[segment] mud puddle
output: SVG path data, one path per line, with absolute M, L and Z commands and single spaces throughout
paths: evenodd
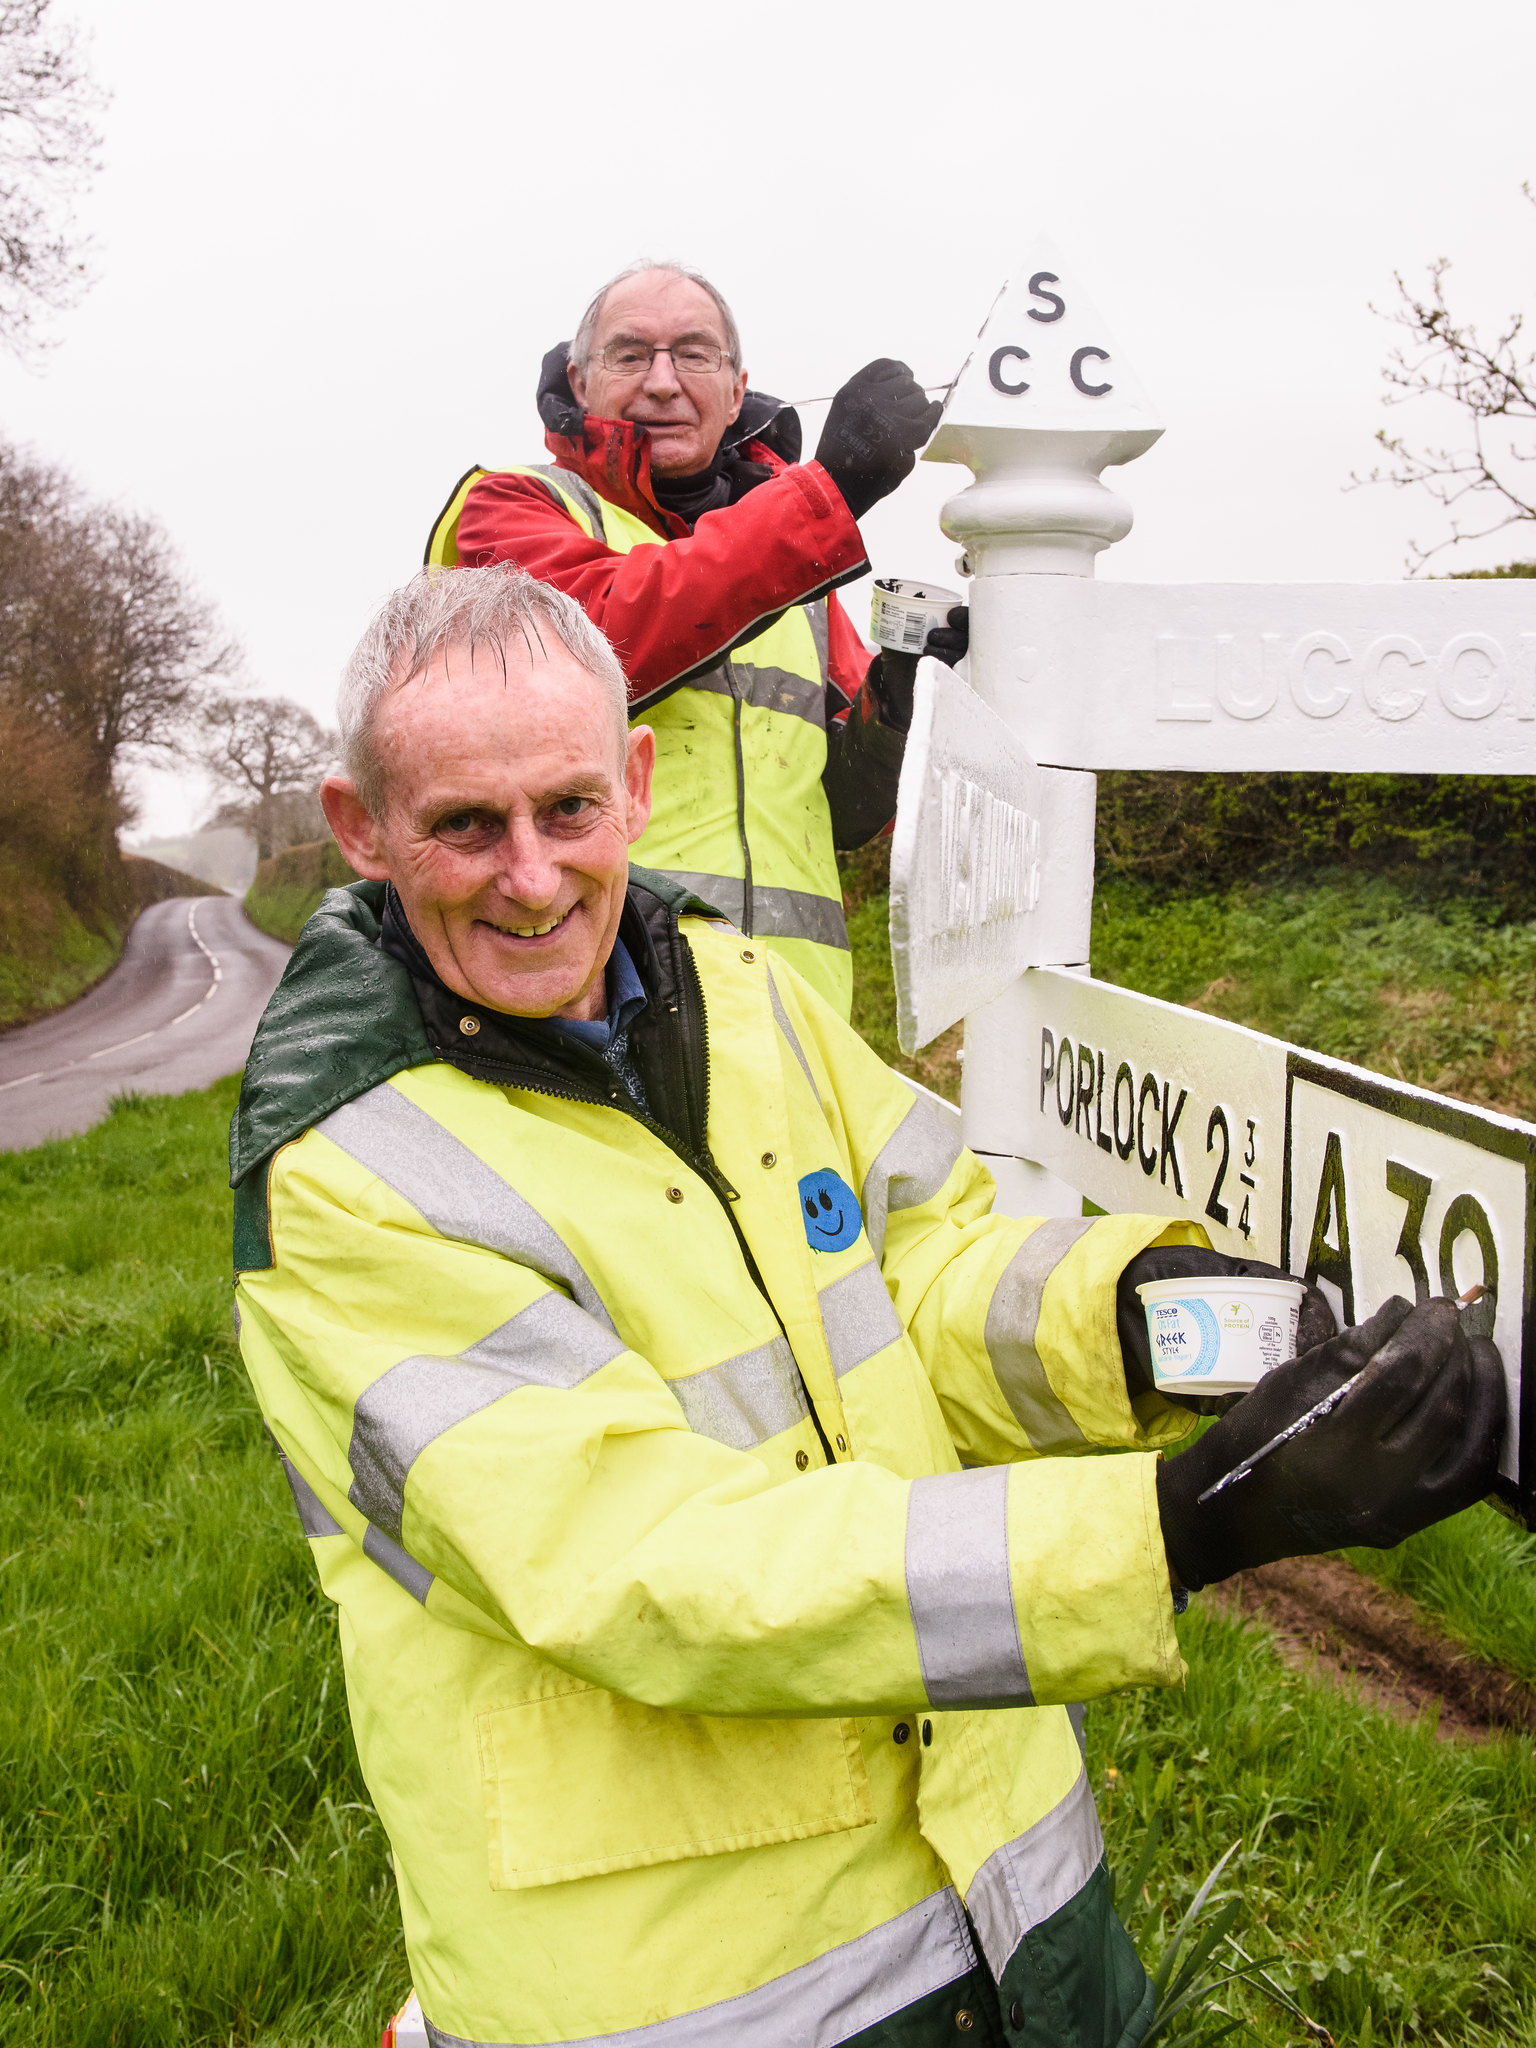
M 1285 1663 L 1325 1681 L 1354 1684 L 1362 1698 L 1404 1720 L 1437 1715 L 1439 1737 L 1473 1741 L 1511 1730 L 1536 1736 L 1536 1688 L 1438 1632 L 1410 1599 L 1375 1582 L 1338 1557 L 1295 1559 L 1244 1573 L 1212 1593 L 1269 1628 Z

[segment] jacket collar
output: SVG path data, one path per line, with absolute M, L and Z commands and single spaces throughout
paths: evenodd
M 253 1040 L 230 1133 L 231 1185 L 240 1184 L 278 1150 L 335 1110 L 408 1068 L 442 1059 L 481 1079 L 563 1093 L 595 1093 L 601 1057 L 554 1034 L 519 1032 L 518 1020 L 464 1003 L 432 978 L 426 982 L 380 947 L 387 883 L 366 881 L 329 891 L 302 934 Z M 679 915 L 719 913 L 666 876 L 632 866 L 621 930 L 658 1020 L 676 1014 L 667 1007 L 685 972 L 686 943 L 676 929 Z M 681 1082 L 662 1086 L 656 1114 L 670 1123 L 668 1095 L 678 1092 Z M 472 1013 L 482 1028 L 466 1035 L 460 1025 Z M 691 1121 L 681 1100 L 674 1107 Z
M 650 477 L 650 435 L 634 423 L 585 413 L 572 395 L 568 378 L 569 344 L 562 343 L 547 353 L 542 362 L 537 404 L 545 430 L 545 444 L 560 466 L 576 472 L 600 497 L 640 518 L 668 538 L 682 538 L 690 531 L 687 522 L 658 504 Z M 772 475 L 800 459 L 802 441 L 800 420 L 793 408 L 768 394 L 747 390 L 739 416 L 721 442 L 721 456 L 740 465 L 756 464 Z

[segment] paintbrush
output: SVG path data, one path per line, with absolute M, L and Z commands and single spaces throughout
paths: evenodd
M 1341 1384 L 1239 1463 L 1197 1497 L 1197 1505 L 1203 1505 L 1246 1476 L 1276 1451 L 1315 1424 L 1334 1412 L 1369 1370 L 1368 1365 Z M 1480 1282 L 1468 1288 L 1457 1300 L 1457 1310 L 1464 1310 L 1483 1298 L 1488 1291 Z

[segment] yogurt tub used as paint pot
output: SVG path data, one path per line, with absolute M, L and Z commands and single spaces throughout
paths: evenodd
M 907 579 L 885 578 L 874 581 L 870 633 L 879 647 L 920 656 L 930 630 L 946 625 L 950 609 L 965 602 L 961 593 L 939 586 Z
M 1305 1288 L 1300 1280 L 1213 1276 L 1208 1279 L 1175 1279 L 1140 1284 L 1136 1290 L 1146 1313 L 1155 1384 L 1161 1389 L 1216 1394 L 1248 1391 L 1276 1366 L 1293 1357 Z

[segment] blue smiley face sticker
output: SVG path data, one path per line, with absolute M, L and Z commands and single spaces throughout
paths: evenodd
M 862 1227 L 862 1217 L 859 1205 L 852 1191 L 835 1171 L 824 1169 L 807 1174 L 798 1183 L 807 1240 L 813 1250 L 831 1252 L 845 1249 L 856 1243 Z

